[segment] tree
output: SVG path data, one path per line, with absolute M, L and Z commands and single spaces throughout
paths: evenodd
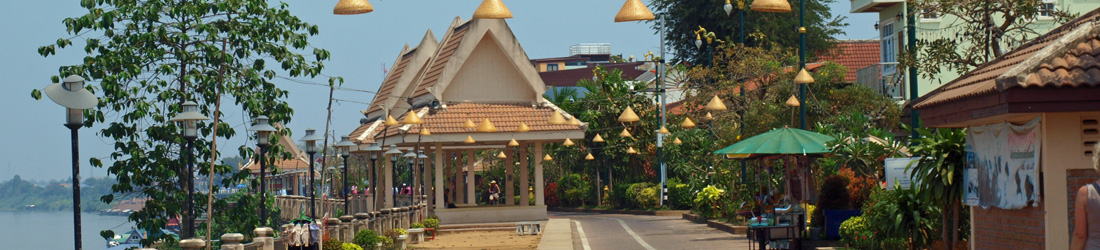
M 101 101 L 96 108 L 85 111 L 85 127 L 100 123 L 105 127 L 98 133 L 115 142 L 107 169 L 119 182 L 111 187 L 115 193 L 139 193 L 150 198 L 143 210 L 129 216 L 139 227 L 151 231 L 162 229 L 170 217 L 183 214 L 186 192 L 181 178 L 186 176 L 185 165 L 180 156 L 183 143 L 180 127 L 167 120 L 178 114 L 184 101 L 196 101 L 205 116 L 222 115 L 217 102 L 224 96 L 242 108 L 247 117 L 269 116 L 273 123 L 289 123 L 293 111 L 284 100 L 289 93 L 270 81 L 282 72 L 294 77 L 319 75 L 329 54 L 326 50 L 309 46 L 308 37 L 318 34 L 318 27 L 305 22 L 291 14 L 285 3 L 273 7 L 263 0 L 206 0 L 160 1 L 84 0 L 79 4 L 89 12 L 81 16 L 65 19 L 63 23 L 71 38 L 59 38 L 55 44 L 40 47 L 37 52 L 46 57 L 53 55 L 57 49 L 71 46 L 73 38 L 82 40 L 87 55 L 80 64 L 60 67 L 60 75 L 81 75 L 99 84 L 86 87 L 94 93 L 98 91 Z M 196 166 L 210 166 L 207 160 L 218 158 L 211 149 L 211 134 L 217 126 L 217 137 L 228 139 L 236 135 L 235 126 L 223 121 L 199 123 L 200 137 L 195 142 Z M 202 175 L 232 173 L 235 167 L 217 164 L 213 174 L 209 168 L 198 167 Z M 287 156 L 279 146 L 273 146 L 265 161 Z M 244 171 L 222 182 L 223 186 L 237 183 L 248 175 Z M 253 148 L 242 146 L 238 150 L 243 158 L 252 158 Z M 206 200 L 197 198 L 195 207 L 201 214 Z M 91 158 L 94 167 L 106 167 L 99 159 Z M 298 53 L 311 48 L 313 56 L 308 57 Z M 100 199 L 109 203 L 115 196 L 106 194 Z M 329 84 L 338 84 L 343 79 L 330 77 Z M 160 239 L 151 236 L 142 243 L 149 244 Z M 266 218 L 259 218 L 262 225 L 272 225 Z M 32 97 L 41 98 L 40 92 L 34 91 Z M 234 216 L 256 216 L 252 212 Z M 269 68 L 269 61 L 279 66 Z M 55 83 L 60 76 L 52 76 Z
M 918 194 L 920 198 L 931 205 L 938 205 L 942 207 L 942 231 L 946 249 L 952 249 L 958 239 L 959 212 L 962 208 L 961 202 L 965 188 L 963 174 L 966 162 L 965 153 L 965 144 L 966 132 L 962 129 L 916 129 L 922 137 L 915 141 L 919 144 L 912 148 L 914 155 L 920 155 L 920 161 L 908 167 L 915 183 L 920 186 Z
M 1058 8 L 1046 9 L 1043 1 L 968 0 L 909 0 L 919 12 L 935 13 L 941 16 L 958 18 L 949 24 L 951 36 L 942 36 L 930 39 L 918 38 L 916 44 L 919 49 L 915 58 L 905 50 L 899 58 L 903 67 L 917 67 L 921 75 L 926 78 L 935 78 L 943 70 L 954 71 L 960 74 L 991 60 L 1041 35 L 1034 28 L 1038 25 L 1032 25 L 1041 14 L 1051 18 L 1051 27 L 1055 27 L 1074 18 L 1074 15 Z
M 742 0 L 746 10 L 737 10 L 738 1 L 734 1 L 735 10 L 728 16 L 722 9 L 723 1 L 712 0 L 708 1 L 688 0 L 653 0 L 650 5 L 659 20 L 650 21 L 656 29 L 665 31 L 665 44 L 675 53 L 675 57 L 689 62 L 699 62 L 707 58 L 706 49 L 698 49 L 695 44 L 696 35 L 692 32 L 701 27 L 713 32 L 723 40 L 737 41 L 738 31 L 742 26 L 737 17 L 739 11 L 745 11 L 745 40 L 747 45 L 767 47 L 798 48 L 799 40 L 798 1 L 790 2 L 793 11 L 788 13 L 765 13 L 748 10 L 749 1 Z M 827 50 L 832 47 L 836 36 L 844 33 L 840 28 L 847 26 L 844 16 L 833 16 L 828 5 L 836 0 L 820 0 L 806 2 L 806 18 L 808 58 L 815 58 L 816 52 Z

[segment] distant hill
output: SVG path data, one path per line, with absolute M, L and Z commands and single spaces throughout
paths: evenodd
M 71 179 L 53 182 L 44 185 L 40 185 L 24 180 L 17 174 L 10 180 L 0 183 L 0 210 L 30 210 L 55 211 L 72 210 L 72 198 Z M 100 197 L 111 193 L 111 186 L 117 182 L 112 178 L 105 177 L 101 178 L 89 178 L 81 181 L 81 202 L 83 211 L 98 211 L 112 207 L 100 201 Z

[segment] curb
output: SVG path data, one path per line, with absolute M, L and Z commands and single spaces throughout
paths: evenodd
M 600 214 L 622 214 L 637 215 L 660 216 L 680 216 L 685 214 L 689 214 L 690 210 L 621 210 L 601 209 L 579 208 L 574 208 L 554 207 L 552 208 L 548 208 L 548 211 L 565 212 L 599 213 Z
M 683 219 L 696 223 L 701 224 L 707 224 L 707 226 L 713 228 L 733 234 L 738 235 L 745 235 L 747 231 L 748 227 L 746 226 L 741 226 L 714 220 L 710 220 L 694 214 L 686 213 L 682 215 Z

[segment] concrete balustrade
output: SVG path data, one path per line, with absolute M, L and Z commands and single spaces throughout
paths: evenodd
M 203 249 L 206 245 L 205 246 L 205 241 L 201 239 L 186 239 L 179 242 L 179 246 L 184 250 L 196 250 Z
M 344 215 L 339 217 L 341 233 L 342 237 L 341 242 L 351 242 L 353 238 L 355 233 L 353 224 L 354 216 L 350 215 Z
M 255 229 L 254 228 L 254 232 L 257 236 L 252 241 L 262 244 L 259 250 L 275 250 L 274 244 L 273 229 L 269 227 L 260 227 Z
M 222 250 L 245 250 L 244 245 L 241 243 L 244 239 L 244 235 L 239 233 L 228 233 L 221 236 Z

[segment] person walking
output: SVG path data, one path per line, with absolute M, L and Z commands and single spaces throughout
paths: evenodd
M 1100 250 L 1100 180 L 1083 186 L 1078 191 L 1075 202 L 1075 210 L 1073 239 L 1071 247 L 1072 250 Z M 1100 144 L 1097 143 L 1093 151 L 1092 164 L 1093 170 L 1100 173 Z
M 490 184 L 489 189 L 490 197 L 489 195 L 490 205 L 495 205 L 499 201 L 500 197 L 499 198 L 500 189 L 496 181 L 494 179 Z

